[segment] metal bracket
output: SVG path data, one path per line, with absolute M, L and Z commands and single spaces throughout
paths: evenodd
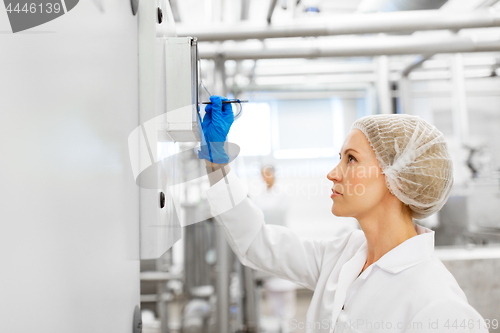
M 138 11 L 139 5 L 139 0 L 131 0 L 131 6 L 133 14 L 134 15 L 136 15 Z

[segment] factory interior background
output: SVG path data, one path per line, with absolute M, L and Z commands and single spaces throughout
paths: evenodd
M 211 94 L 248 101 L 232 106 L 237 117 L 227 138 L 241 150 L 230 166 L 248 185 L 249 195 L 259 206 L 269 205 L 262 167 L 274 166 L 274 190 L 285 216 L 282 224 L 308 239 L 328 239 L 360 229 L 356 219 L 335 217 L 331 212 L 331 184 L 326 175 L 339 161 L 338 153 L 356 118 L 374 114 L 408 114 L 420 116 L 443 132 L 453 161 L 454 183 L 449 200 L 440 212 L 416 222 L 435 231 L 435 252 L 458 281 L 470 304 L 493 323 L 489 332 L 500 332 L 500 127 L 500 2 L 495 0 L 85 0 L 57 19 L 24 31 L 12 34 L 6 10 L 0 10 L 0 127 L 1 249 L 0 316 L 4 332 L 137 332 L 140 325 L 143 333 L 192 332 L 305 332 L 305 328 L 290 325 L 291 317 L 303 323 L 313 292 L 293 283 L 273 287 L 271 276 L 241 265 L 211 217 L 204 192 L 210 187 L 202 161 L 193 153 L 200 144 L 196 107 L 180 113 L 180 107 L 208 101 Z

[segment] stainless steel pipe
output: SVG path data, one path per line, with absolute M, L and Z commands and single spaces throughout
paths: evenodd
M 258 49 L 246 47 L 242 45 L 235 48 L 204 49 L 200 47 L 200 57 L 203 59 L 222 59 L 226 60 L 261 59 L 302 58 L 341 57 L 366 56 L 393 55 L 422 54 L 457 53 L 500 51 L 500 40 L 484 41 L 478 41 L 470 37 L 441 37 L 435 38 L 423 37 L 389 37 L 357 38 L 353 40 L 339 40 L 338 44 L 333 46 L 319 46 L 288 48 L 262 48 Z
M 491 9 L 482 9 L 470 12 L 449 12 L 437 10 L 416 11 L 344 15 L 331 18 L 326 22 L 310 21 L 296 22 L 285 25 L 251 24 L 241 24 L 212 26 L 202 25 L 198 26 L 176 25 L 177 35 L 182 36 L 195 36 L 200 41 L 216 41 L 276 38 L 301 37 L 385 33 L 408 32 L 434 30 L 457 30 L 471 28 L 500 27 L 500 13 L 496 12 Z

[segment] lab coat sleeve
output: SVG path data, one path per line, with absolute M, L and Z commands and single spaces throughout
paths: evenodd
M 281 278 L 289 280 L 309 289 L 314 290 L 319 276 L 326 242 L 303 239 L 293 231 L 283 226 L 265 224 L 263 212 L 248 198 L 245 184 L 231 171 L 224 178 L 212 186 L 207 192 L 207 198 L 211 207 L 211 212 L 218 223 L 224 230 L 227 241 L 242 263 L 246 266 L 263 271 Z
M 488 325 L 479 313 L 470 305 L 466 302 L 458 300 L 440 299 L 430 303 L 417 313 L 407 326 L 405 333 L 430 332 L 463 333 L 488 333 Z

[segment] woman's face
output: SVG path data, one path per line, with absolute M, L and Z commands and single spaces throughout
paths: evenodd
M 326 177 L 333 182 L 332 191 L 332 198 L 333 202 L 332 213 L 337 216 L 359 218 L 376 208 L 390 193 L 385 182 L 385 177 L 382 172 L 375 154 L 367 139 L 363 133 L 357 129 L 353 129 L 347 136 L 341 149 L 340 156 L 340 162 Z
M 261 169 L 261 174 L 264 180 L 268 186 L 274 185 L 273 184 L 275 180 L 275 175 L 273 170 L 265 167 Z

